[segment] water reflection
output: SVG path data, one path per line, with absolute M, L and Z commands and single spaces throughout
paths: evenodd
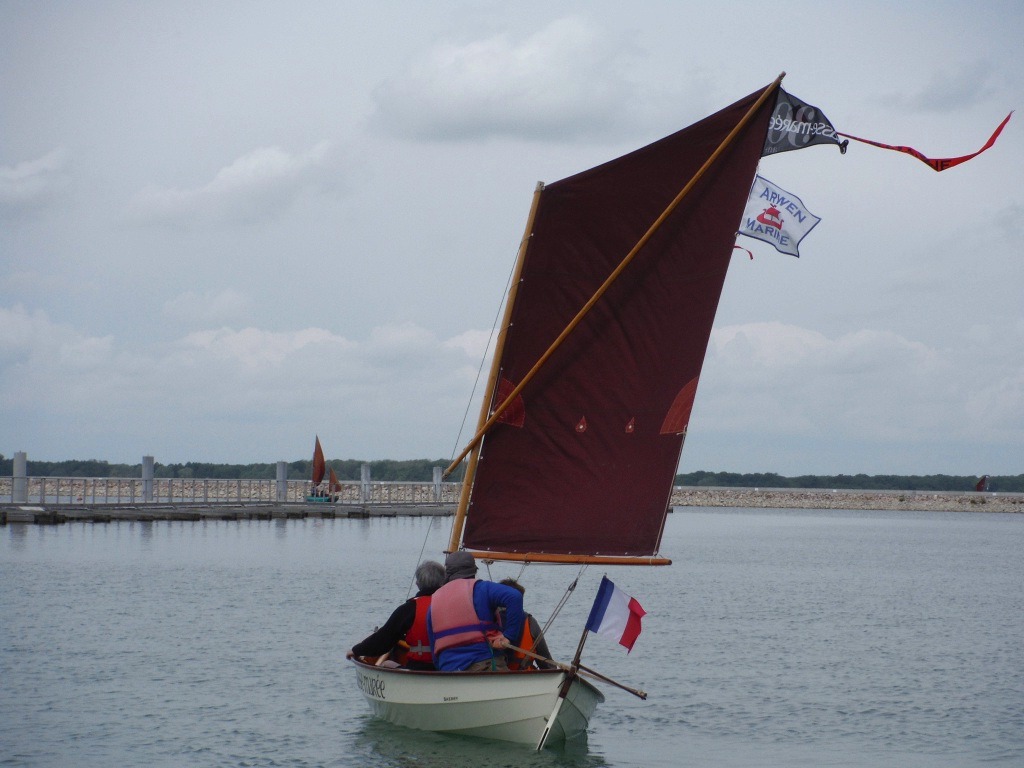
M 488 766 L 514 768 L 547 768 L 551 766 L 572 766 L 576 768 L 605 768 L 609 765 L 602 755 L 589 753 L 586 737 L 538 752 L 529 746 L 469 737 L 439 734 L 400 727 L 367 716 L 352 734 L 352 749 L 354 754 L 365 758 L 365 764 L 391 768 L 406 768 L 411 765 L 420 768 L 450 768 L 460 766 Z
M 9 530 L 9 537 L 12 549 L 21 552 L 25 551 L 28 530 L 30 526 L 26 525 L 8 525 L 4 527 Z
M 144 550 L 148 552 L 152 551 L 153 542 L 155 530 L 155 525 L 153 521 L 139 521 L 139 538 Z

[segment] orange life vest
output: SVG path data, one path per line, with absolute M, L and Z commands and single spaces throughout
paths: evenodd
M 404 663 L 415 662 L 431 664 L 433 660 L 430 647 L 427 625 L 427 613 L 432 603 L 431 596 L 422 596 L 414 598 L 416 605 L 416 611 L 414 621 L 404 639 L 408 649 Z
M 482 621 L 477 615 L 473 603 L 473 590 L 476 583 L 476 579 L 457 579 L 442 586 L 432 597 L 430 622 L 434 637 L 434 651 L 438 656 L 442 650 L 454 647 L 486 642 L 485 632 L 496 628 L 495 623 Z
M 511 655 L 507 662 L 509 670 L 519 670 L 531 668 L 535 661 L 521 652 L 514 651 L 510 651 Z M 528 614 L 524 620 L 522 636 L 518 645 L 525 650 L 535 651 L 534 646 L 536 641 L 532 634 L 530 623 L 530 617 Z

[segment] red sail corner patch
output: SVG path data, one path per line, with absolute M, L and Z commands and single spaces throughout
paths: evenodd
M 677 394 L 665 417 L 660 430 L 660 434 L 684 434 L 687 428 L 697 388 L 699 378 L 695 377 L 688 382 Z

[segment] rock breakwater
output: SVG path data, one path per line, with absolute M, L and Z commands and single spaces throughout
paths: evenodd
M 709 507 L 875 510 L 884 511 L 950 511 L 1024 513 L 1024 494 L 979 493 L 975 492 L 891 491 L 872 491 L 812 489 L 711 488 L 675 487 L 672 496 L 671 505 L 682 507 L 698 506 Z

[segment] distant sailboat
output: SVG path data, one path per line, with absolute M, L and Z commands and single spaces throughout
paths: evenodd
M 511 286 L 476 436 L 448 469 L 448 475 L 468 456 L 466 476 L 448 550 L 470 550 L 478 559 L 582 564 L 667 565 L 659 550 L 674 479 L 715 314 L 740 221 L 763 148 L 782 76 L 775 83 L 664 139 L 589 170 L 536 189 Z M 580 675 L 594 673 L 579 662 L 582 640 L 573 662 L 551 669 L 502 673 L 416 671 L 375 666 L 371 659 L 354 659 L 357 685 L 377 717 L 414 728 L 529 743 L 537 747 L 585 733 L 589 718 L 604 695 Z
M 306 502 L 325 503 L 333 500 L 334 488 L 338 483 L 332 467 L 330 473 L 329 490 L 321 489 L 321 485 L 327 470 L 323 451 L 318 436 L 316 436 L 312 466 L 311 487 L 310 492 L 306 497 Z
M 328 469 L 329 475 L 329 491 L 332 501 L 336 501 L 341 491 L 341 484 L 337 477 L 333 467 Z

